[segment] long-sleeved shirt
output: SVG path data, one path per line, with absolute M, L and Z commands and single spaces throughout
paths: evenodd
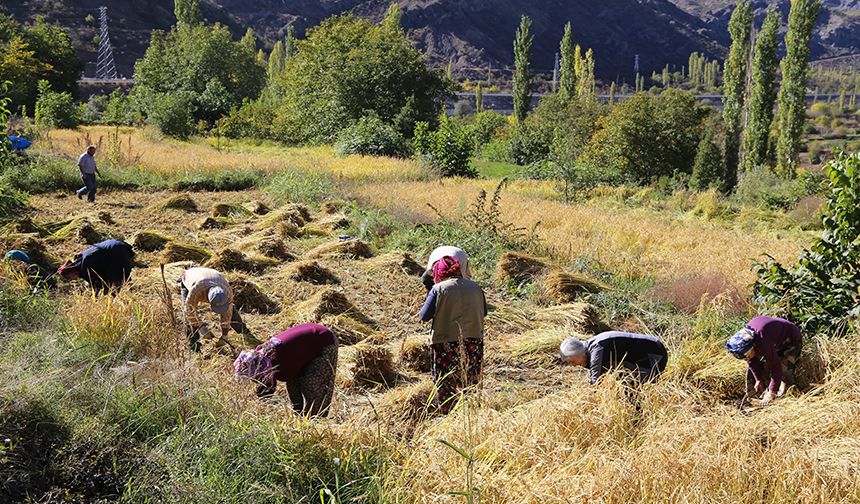
M 189 291 L 184 301 L 184 308 L 186 319 L 191 327 L 198 328 L 201 324 L 198 311 L 198 305 L 202 303 L 209 303 L 208 293 L 212 287 L 221 287 L 227 295 L 227 310 L 219 315 L 222 333 L 226 333 L 229 329 L 231 324 L 233 305 L 233 291 L 225 277 L 215 270 L 201 267 L 193 267 L 184 271 L 180 277 L 179 281 Z
M 320 354 L 325 347 L 336 343 L 335 335 L 326 327 L 318 324 L 308 323 L 297 325 L 280 333 L 269 340 L 271 345 L 270 356 L 272 360 L 274 379 L 278 381 L 290 381 L 296 378 L 304 367 Z
M 433 321 L 431 343 L 437 343 L 459 341 L 460 335 L 464 338 L 483 338 L 484 326 L 484 318 L 487 313 L 487 308 L 484 293 L 480 286 L 474 281 L 460 277 L 452 277 L 437 284 L 430 290 L 423 306 L 420 311 L 419 316 L 422 321 Z
M 755 317 L 746 326 L 753 331 L 753 347 L 756 351 L 756 356 L 749 361 L 748 366 L 756 381 L 760 381 L 764 374 L 765 365 L 770 373 L 769 390 L 773 393 L 777 392 L 783 379 L 782 362 L 779 352 L 792 347 L 800 348 L 802 344 L 802 335 L 799 328 L 791 322 L 781 318 Z
M 95 292 L 103 292 L 112 287 L 119 287 L 129 278 L 135 253 L 130 245 L 121 240 L 111 239 L 96 244 L 87 249 L 80 254 L 80 277 L 88 282 Z
M 88 153 L 84 153 L 79 156 L 77 164 L 82 174 L 95 174 L 97 166 L 94 157 Z
M 664 370 L 668 359 L 668 354 L 665 347 L 659 339 L 653 336 L 613 331 L 608 331 L 597 335 L 586 342 L 587 351 L 589 355 L 590 381 L 593 385 L 606 372 L 620 366 L 630 370 L 639 372 L 642 378 L 655 377 Z

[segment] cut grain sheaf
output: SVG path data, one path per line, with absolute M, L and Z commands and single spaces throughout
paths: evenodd
M 222 271 L 241 271 L 251 273 L 257 273 L 261 272 L 267 268 L 278 265 L 281 261 L 263 256 L 255 256 L 247 255 L 240 251 L 228 247 L 221 250 L 209 259 L 207 266 L 214 269 Z
M 307 300 L 295 306 L 292 311 L 292 315 L 296 322 L 322 322 L 326 316 L 332 316 L 347 315 L 357 321 L 367 325 L 373 328 L 377 327 L 377 323 L 359 311 L 349 300 L 343 293 L 332 288 L 325 288 Z
M 409 276 L 422 276 L 426 269 L 412 257 L 409 253 L 400 251 L 395 251 L 387 253 L 371 259 L 368 263 L 371 268 L 385 269 L 391 271 L 400 271 Z
M 339 278 L 330 270 L 314 260 L 297 261 L 290 265 L 287 269 L 285 274 L 289 279 L 300 282 L 308 282 L 316 285 L 339 284 L 340 282 Z
M 413 336 L 407 338 L 403 343 L 400 349 L 399 358 L 399 362 L 401 366 L 413 371 L 420 372 L 430 372 L 432 365 L 432 357 L 430 345 L 426 336 Z
M 496 275 L 499 281 L 504 283 L 509 282 L 521 283 L 531 280 L 537 276 L 542 274 L 550 268 L 550 265 L 540 259 L 524 254 L 513 252 L 505 252 L 500 257 L 498 261 Z
M 543 301 L 559 304 L 570 303 L 576 300 L 583 295 L 597 293 L 611 288 L 608 285 L 602 282 L 591 279 L 583 275 L 574 273 L 566 272 L 559 269 L 554 269 L 542 275 L 537 281 L 538 289 L 538 298 Z
M 317 247 L 306 253 L 304 256 L 310 259 L 329 258 L 348 258 L 352 259 L 367 258 L 373 257 L 374 253 L 370 245 L 363 241 L 359 240 L 348 240 L 324 244 Z
M 147 252 L 152 252 L 164 249 L 167 244 L 173 240 L 173 238 L 153 230 L 142 230 L 135 235 L 132 243 L 135 249 Z
M 165 246 L 162 256 L 165 263 L 170 263 L 184 261 L 190 261 L 201 264 L 207 261 L 214 254 L 209 250 L 201 246 L 172 241 Z
M 211 213 L 212 217 L 218 217 L 239 218 L 248 217 L 252 215 L 251 211 L 239 205 L 224 203 L 218 203 L 213 206 Z
M 278 304 L 274 301 L 255 283 L 244 277 L 237 275 L 232 275 L 227 278 L 234 293 L 234 303 L 241 311 L 262 314 L 274 314 L 280 311 Z
M 195 201 L 187 194 L 181 194 L 179 195 L 175 195 L 149 207 L 149 209 L 162 210 L 170 209 L 191 212 L 198 212 L 198 207 Z
M 364 342 L 352 346 L 354 350 L 352 368 L 353 384 L 368 387 L 392 386 L 398 377 L 395 369 L 393 355 L 390 349 L 386 345 Z

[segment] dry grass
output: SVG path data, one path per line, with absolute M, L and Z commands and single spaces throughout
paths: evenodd
M 569 204 L 537 199 L 521 192 L 532 186 L 514 182 L 501 201 L 502 218 L 528 230 L 540 221 L 537 233 L 550 256 L 561 263 L 595 264 L 622 277 L 630 278 L 655 277 L 662 281 L 695 275 L 703 271 L 720 271 L 725 273 L 730 284 L 745 290 L 753 278 L 750 268 L 751 260 L 766 252 L 781 260 L 791 260 L 801 248 L 799 239 L 762 231 L 752 232 L 726 228 L 717 224 L 685 219 L 644 209 L 608 208 L 592 203 Z M 407 182 L 362 185 L 355 190 L 361 201 L 395 212 L 407 211 L 428 219 L 436 218 L 427 202 L 438 208 L 457 208 L 461 201 L 472 201 L 480 188 L 492 191 L 494 182 L 451 180 L 431 183 Z
M 422 276 L 425 271 L 424 266 L 417 262 L 412 255 L 406 252 L 398 251 L 394 251 L 373 258 L 368 261 L 368 265 L 374 269 L 393 271 L 398 271 L 410 276 Z
M 428 338 L 425 334 L 424 336 L 415 336 L 406 338 L 400 348 L 398 361 L 401 366 L 413 371 L 426 373 L 430 372 L 432 364 L 432 356 Z
M 307 252 L 304 256 L 310 259 L 331 258 L 347 258 L 354 259 L 369 258 L 375 255 L 369 244 L 360 240 L 347 240 L 323 244 Z
M 156 231 L 148 230 L 142 230 L 136 234 L 132 242 L 133 245 L 136 250 L 151 252 L 161 250 L 165 247 L 167 243 L 173 240 L 173 238 Z

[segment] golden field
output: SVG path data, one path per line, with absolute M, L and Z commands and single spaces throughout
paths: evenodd
M 60 309 L 77 336 L 107 344 L 130 343 L 141 355 L 110 380 L 145 391 L 178 385 L 187 394 L 218 398 L 220 415 L 263 422 L 275 436 L 321 430 L 327 443 L 356 443 L 369 451 L 383 447 L 388 463 L 380 478 L 385 497 L 372 502 L 423 503 L 569 503 L 573 502 L 812 503 L 860 502 L 860 337 L 842 339 L 809 338 L 801 373 L 802 389 L 764 408 L 739 396 L 744 366 L 724 351 L 726 308 L 723 297 L 701 305 L 695 314 L 651 327 L 640 320 L 631 328 L 661 336 L 670 350 L 669 367 L 661 380 L 631 395 L 613 376 L 596 386 L 588 385 L 585 370 L 563 367 L 554 356 L 557 345 L 567 334 L 592 335 L 570 313 L 580 305 L 545 306 L 513 296 L 493 280 L 484 285 L 493 308 L 487 320 L 484 383 L 445 418 L 427 412 L 428 374 L 409 367 L 402 358 L 410 341 L 426 338 L 427 328 L 416 320 L 424 292 L 419 279 L 398 267 L 400 255 L 374 250 L 370 259 L 321 255 L 319 246 L 334 242 L 341 231 L 326 227 L 333 217 L 312 205 L 309 223 L 280 231 L 290 253 L 300 260 L 315 260 L 339 279 L 338 285 L 316 285 L 294 278 L 293 260 L 267 265 L 259 272 L 231 272 L 254 283 L 277 304 L 276 312 L 242 314 L 255 334 L 263 338 L 311 316 L 314 300 L 330 289 L 343 293 L 355 311 L 329 321 L 344 330 L 359 318 L 366 318 L 362 342 L 341 348 L 335 400 L 330 418 L 310 422 L 293 414 L 284 398 L 268 404 L 254 399 L 252 387 L 231 380 L 231 350 L 208 349 L 204 357 L 189 354 L 161 296 L 160 251 L 141 252 L 130 286 L 115 298 L 92 298 L 78 285 L 63 285 L 58 295 Z M 527 229 L 539 224 L 540 251 L 563 266 L 594 265 L 622 279 L 654 277 L 660 282 L 718 273 L 744 291 L 753 278 L 750 263 L 765 252 L 785 261 L 801 250 L 803 234 L 737 228 L 679 213 L 611 206 L 598 202 L 566 204 L 541 197 L 550 193 L 547 184 L 513 182 L 502 198 L 503 218 Z M 148 139 L 137 131 L 130 133 L 148 155 L 140 163 L 150 170 L 217 170 L 229 167 L 317 170 L 351 181 L 346 187 L 357 204 L 422 221 L 436 218 L 428 203 L 452 218 L 467 209 L 480 189 L 492 191 L 497 181 L 424 180 L 423 171 L 411 161 L 334 157 L 330 148 L 289 148 L 241 144 L 221 154 L 202 140 L 186 143 Z M 265 215 L 239 214 L 220 229 L 200 229 L 217 204 L 244 206 L 262 200 L 277 213 L 292 211 L 287 203 L 273 200 L 264 190 L 190 194 L 198 210 L 161 209 L 172 191 L 103 192 L 93 209 L 66 195 L 49 194 L 31 198 L 34 222 L 52 222 L 87 214 L 103 232 L 130 240 L 144 228 L 217 253 L 227 246 L 253 255 L 268 227 Z M 376 386 L 358 380 L 357 357 L 367 343 L 387 348 L 396 379 Z M 63 258 L 84 247 L 75 237 L 46 241 L 48 251 Z M 74 155 L 76 132 L 52 131 L 53 148 Z M 182 264 L 166 267 L 168 285 Z M 0 392 L 15 389 L 9 375 Z M 290 459 L 272 471 L 290 471 Z M 462 455 L 439 440 L 458 446 Z

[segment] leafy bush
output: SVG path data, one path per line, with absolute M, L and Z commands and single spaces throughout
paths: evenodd
M 714 141 L 713 129 L 708 128 L 698 147 L 691 177 L 689 183 L 691 189 L 702 191 L 706 190 L 710 188 L 719 187 L 722 181 L 724 170 L 724 165 L 721 151 Z
M 271 139 L 275 137 L 273 130 L 273 119 L 276 114 L 276 107 L 267 100 L 261 99 L 257 101 L 245 100 L 240 107 L 232 109 L 230 113 L 222 122 L 221 133 L 230 138 L 246 138 Z
M 779 176 L 767 167 L 762 166 L 742 174 L 734 194 L 734 199 L 743 205 L 750 206 L 758 206 L 773 209 L 790 209 L 799 201 L 805 197 L 817 193 L 821 182 L 815 175 L 808 173 L 794 179 L 789 179 Z
M 478 149 L 492 141 L 500 129 L 507 125 L 507 120 L 504 116 L 494 111 L 483 111 L 474 115 L 471 121 L 470 126 L 473 142 Z
M 386 124 L 374 113 L 361 118 L 354 124 L 346 128 L 339 133 L 336 148 L 338 154 L 343 156 L 353 154 L 375 156 L 406 157 L 411 153 L 407 142 L 393 126 Z
M 38 96 L 35 107 L 35 119 L 38 124 L 56 128 L 75 128 L 81 123 L 80 111 L 71 94 L 67 92 L 55 92 L 51 90 L 50 85 L 47 80 L 41 80 L 38 85 Z
M 586 159 L 593 165 L 615 173 L 626 180 L 641 184 L 653 181 L 663 176 L 672 176 L 675 172 L 686 173 L 691 172 L 699 143 L 701 139 L 702 124 L 708 113 L 707 109 L 699 105 L 693 96 L 686 92 L 670 89 L 655 97 L 640 93 L 617 105 L 608 116 L 601 118 L 598 124 L 601 129 L 592 136 L 585 153 Z
M 850 323 L 860 315 L 860 248 L 856 245 L 860 235 L 860 152 L 852 155 L 840 154 L 824 167 L 829 180 L 829 192 L 823 221 L 824 231 L 811 247 L 803 251 L 796 263 L 784 266 L 770 256 L 754 266 L 758 277 L 754 287 L 754 301 L 768 311 L 778 313 L 799 324 L 802 329 L 812 334 L 825 333 L 838 336 L 849 330 Z
M 414 147 L 419 157 L 439 172 L 443 177 L 477 177 L 478 173 L 471 165 L 470 160 L 474 147 L 471 136 L 466 127 L 447 117 L 443 117 L 437 130 L 431 131 L 428 123 L 420 122 L 416 125 L 414 136 Z
M 152 103 L 149 110 L 149 117 L 163 134 L 180 139 L 186 139 L 192 135 L 195 130 L 194 117 L 191 99 L 187 94 L 176 92 L 153 97 Z
M 132 97 L 117 89 L 110 94 L 104 108 L 101 118 L 101 122 L 112 125 L 134 125 L 142 120 L 142 113 Z

